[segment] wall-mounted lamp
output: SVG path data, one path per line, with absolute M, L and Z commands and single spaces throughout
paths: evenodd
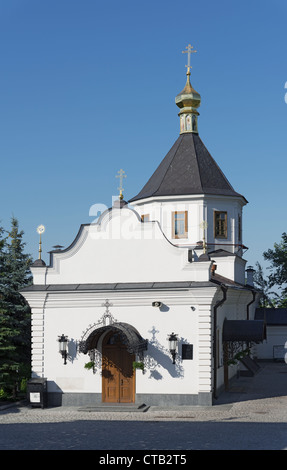
M 162 302 L 158 301 L 154 301 L 153 303 L 152 301 L 152 306 L 155 307 L 161 308 L 160 307 L 162 306 Z
M 67 351 L 68 341 L 68 337 L 63 334 L 62 335 L 58 337 L 59 345 L 59 351 L 62 356 L 62 357 L 64 360 L 64 364 L 67 364 Z
M 169 350 L 172 356 L 173 360 L 173 364 L 175 364 L 175 358 L 177 353 L 178 343 L 178 339 L 176 334 L 172 333 L 171 333 L 168 338 L 168 340 Z
M 190 307 L 192 311 L 195 311 L 195 307 L 193 306 Z

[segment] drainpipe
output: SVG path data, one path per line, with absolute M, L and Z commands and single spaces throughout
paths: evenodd
M 252 289 L 252 294 L 253 298 L 247 305 L 247 320 L 249 320 L 249 309 L 250 305 L 254 303 L 256 299 L 256 292 L 253 290 Z
M 249 320 L 249 309 L 250 305 L 254 303 L 256 298 L 256 293 L 253 289 L 252 292 L 252 297 L 253 297 L 251 301 L 248 303 L 246 309 L 247 307 L 247 320 Z M 250 345 L 250 343 L 247 343 L 247 347 L 251 346 Z
M 216 355 L 217 349 L 216 340 L 217 320 L 217 309 L 226 301 L 227 295 L 227 288 L 221 284 L 221 288 L 223 293 L 223 298 L 219 301 L 218 301 L 214 307 L 213 326 L 213 354 L 214 370 L 213 391 L 213 398 L 217 398 L 216 392 L 217 384 L 217 380 L 216 359 Z

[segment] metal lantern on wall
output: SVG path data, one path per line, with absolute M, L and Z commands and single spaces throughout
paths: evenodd
M 173 360 L 173 364 L 175 364 L 175 358 L 177 353 L 178 343 L 178 338 L 176 334 L 172 332 L 169 336 L 168 339 L 169 350 L 172 356 Z
M 64 364 L 67 364 L 67 353 L 68 341 L 68 337 L 63 334 L 58 338 L 59 344 L 59 351 L 62 356 L 62 357 L 64 360 Z

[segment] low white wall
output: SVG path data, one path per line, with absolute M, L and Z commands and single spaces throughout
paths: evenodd
M 254 353 L 258 359 L 267 360 L 274 359 L 274 353 L 276 359 L 279 351 L 274 351 L 274 347 L 283 346 L 287 343 L 287 327 L 271 326 L 267 326 L 267 339 L 262 343 L 256 345 L 254 349 Z M 285 351 L 286 352 L 282 354 L 287 353 L 287 347 Z

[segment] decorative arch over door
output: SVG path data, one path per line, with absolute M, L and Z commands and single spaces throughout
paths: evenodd
M 93 349 L 98 349 L 100 337 L 105 333 L 112 332 L 118 333 L 121 337 L 122 343 L 126 345 L 127 351 L 131 354 L 135 354 L 142 355 L 146 349 L 147 351 L 148 341 L 142 338 L 139 332 L 131 325 L 126 323 L 120 322 L 115 322 L 111 324 L 102 326 L 95 325 L 86 332 L 79 344 L 79 351 L 85 354 L 89 351 Z
M 112 322 L 111 324 L 105 325 L 96 324 L 90 327 L 83 336 L 79 344 L 79 352 L 86 354 L 92 351 L 101 349 L 102 357 L 102 401 L 106 403 L 131 403 L 135 401 L 135 373 L 133 367 L 133 361 L 135 361 L 135 356 L 143 357 L 143 352 L 147 349 L 148 341 L 142 338 L 140 334 L 132 325 L 121 322 Z

